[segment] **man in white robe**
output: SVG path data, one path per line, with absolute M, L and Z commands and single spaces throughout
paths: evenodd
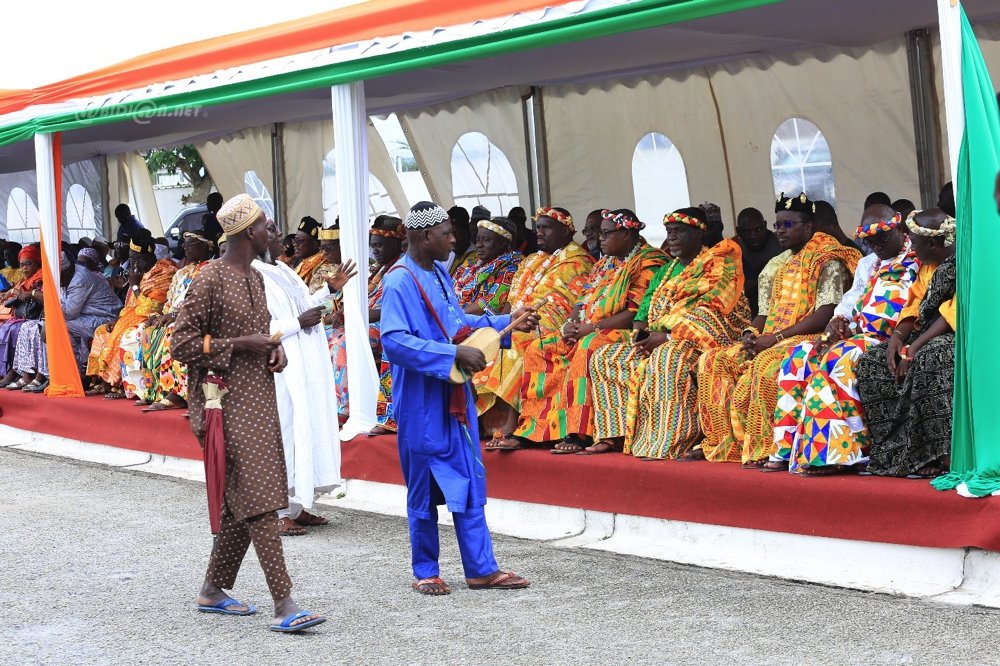
M 272 337 L 280 332 L 288 363 L 284 372 L 276 375 L 275 387 L 288 477 L 289 507 L 278 512 L 282 535 L 289 536 L 304 534 L 306 527 L 327 524 L 327 519 L 308 512 L 318 495 L 331 491 L 342 482 L 340 470 L 340 442 L 333 374 L 324 328 L 320 324 L 325 302 L 334 302 L 343 286 L 354 274 L 352 266 L 346 266 L 328 279 L 328 285 L 311 295 L 306 285 L 294 271 L 281 262 L 269 263 L 256 259 L 251 265 L 263 275 L 267 305 L 271 318 L 270 330 Z M 281 244 L 275 222 L 268 220 L 268 231 L 274 244 Z

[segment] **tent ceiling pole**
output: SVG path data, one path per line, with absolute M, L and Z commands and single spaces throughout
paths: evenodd
M 276 223 L 279 230 L 282 230 L 282 235 L 288 233 L 287 208 L 287 185 L 285 169 L 283 136 L 284 124 L 280 122 L 272 124 L 271 143 L 272 171 L 272 190 L 274 194 Z
M 944 161 L 942 148 L 943 138 L 936 112 L 937 96 L 929 30 L 923 29 L 907 32 L 906 45 L 912 106 L 919 186 L 922 208 L 935 205 L 943 183 Z
M 529 219 L 534 209 L 540 206 L 551 204 L 551 194 L 549 184 L 547 145 L 544 116 L 544 108 L 541 87 L 532 86 L 527 96 L 522 98 L 525 121 L 525 133 L 527 145 L 529 177 L 531 185 L 529 196 Z

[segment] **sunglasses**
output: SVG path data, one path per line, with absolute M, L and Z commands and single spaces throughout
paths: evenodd
M 601 230 L 599 233 L 599 238 L 603 240 L 608 238 L 614 234 L 625 230 L 623 229 L 616 229 L 611 231 L 607 231 Z
M 777 221 L 773 223 L 773 230 L 778 231 L 783 229 L 786 230 L 791 229 L 795 224 L 804 223 L 800 220 L 784 220 L 782 221 Z

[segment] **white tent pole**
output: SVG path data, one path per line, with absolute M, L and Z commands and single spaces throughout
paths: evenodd
M 962 76 L 962 52 L 960 6 L 959 0 L 937 0 L 938 8 L 943 80 L 943 94 L 945 103 L 947 135 L 951 176 L 953 182 L 957 177 L 959 155 L 965 129 L 965 115 Z
M 368 120 L 363 81 L 331 87 L 333 122 L 335 134 L 335 155 L 336 185 L 339 208 L 342 257 L 356 261 L 360 274 L 345 286 L 344 301 L 350 408 L 350 418 L 341 430 L 341 438 L 345 441 L 368 431 L 376 425 L 376 406 L 378 378 L 369 343 L 368 326 L 368 300 L 366 279 L 369 262 L 368 237 L 369 179 L 367 135 Z
M 52 134 L 35 134 L 34 136 L 40 237 L 43 241 L 48 264 L 51 268 L 57 289 L 59 285 L 60 247 L 59 243 L 56 194 L 55 189 L 55 169 Z

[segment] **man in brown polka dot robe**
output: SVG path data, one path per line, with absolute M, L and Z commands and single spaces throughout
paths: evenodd
M 223 590 L 232 588 L 249 545 L 252 541 L 275 604 L 275 623 L 270 627 L 277 631 L 295 631 L 323 622 L 323 617 L 299 609 L 290 596 L 292 584 L 285 566 L 276 510 L 287 507 L 287 476 L 272 373 L 283 370 L 286 360 L 280 342 L 268 336 L 270 320 L 262 276 L 250 266 L 252 261 L 268 244 L 264 215 L 254 201 L 244 194 L 226 203 L 217 216 L 229 240 L 223 258 L 209 263 L 193 282 L 179 314 L 171 341 L 175 358 L 188 365 L 190 415 L 193 430 L 203 445 L 205 430 L 203 381 L 210 371 L 222 377 L 230 389 L 222 401 L 225 441 L 226 471 L 222 519 L 198 602 L 199 611 L 249 615 L 254 607 L 234 601 Z

